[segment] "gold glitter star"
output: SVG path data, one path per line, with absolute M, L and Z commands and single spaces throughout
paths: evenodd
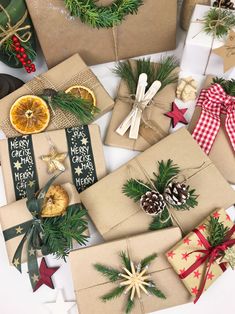
M 21 234 L 23 230 L 24 229 L 20 226 L 16 228 L 15 227 L 16 233 L 17 234 Z
M 124 270 L 126 274 L 120 274 L 120 278 L 121 277 L 128 279 L 120 283 L 120 286 L 127 286 L 126 291 L 125 289 L 124 294 L 127 294 L 131 289 L 131 300 L 133 301 L 135 294 L 135 292 L 140 300 L 140 296 L 141 290 L 147 295 L 149 295 L 148 291 L 146 290 L 144 286 L 149 286 L 152 284 L 148 282 L 145 281 L 149 279 L 150 279 L 150 275 L 145 275 L 146 271 L 147 273 L 148 267 L 146 266 L 141 272 L 141 268 L 139 266 L 135 267 L 132 261 L 130 261 L 131 269 L 131 273 L 129 270 L 124 267 L 123 270 Z
M 31 256 L 35 255 L 35 251 L 32 247 L 29 251 L 29 255 Z
M 34 181 L 29 181 L 28 185 L 31 189 L 35 184 L 35 181 L 33 180 Z
M 75 173 L 79 176 L 81 173 L 82 175 L 82 169 L 78 166 L 79 167 L 75 168 Z
M 83 145 L 87 145 L 88 141 L 88 139 L 84 137 L 81 142 L 82 142 Z
M 49 174 L 51 174 L 55 172 L 57 170 L 61 171 L 65 171 L 65 167 L 63 163 L 66 158 L 68 154 L 66 153 L 58 153 L 55 147 L 53 145 L 50 149 L 49 154 L 47 155 L 41 156 L 41 159 L 47 163 L 47 169 Z
M 14 162 L 14 168 L 16 168 L 18 170 L 22 168 L 22 163 L 21 163 L 17 160 L 18 161 Z
M 31 277 L 34 283 L 38 282 L 39 280 L 39 276 L 35 274 L 34 273 L 32 277 L 31 275 Z
M 16 268 L 17 267 L 20 265 L 19 258 L 15 258 L 13 264 Z
M 225 251 L 225 254 L 222 260 L 224 262 L 228 262 L 232 269 L 235 269 L 235 248 L 233 247 L 229 248 Z

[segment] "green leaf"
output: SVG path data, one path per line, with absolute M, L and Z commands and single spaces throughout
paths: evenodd
M 130 271 L 131 271 L 131 267 L 130 260 L 126 253 L 124 251 L 122 252 L 121 252 L 120 256 L 122 260 L 124 267 L 125 267 Z
M 147 184 L 140 180 L 130 179 L 124 185 L 122 190 L 125 195 L 132 199 L 137 203 L 146 192 L 151 190 L 151 187 Z
M 176 165 L 172 163 L 174 162 L 170 159 L 168 159 L 167 162 L 162 161 L 158 162 L 159 166 L 159 172 L 158 174 L 154 173 L 155 179 L 154 181 L 153 181 L 156 187 L 156 188 L 159 192 L 159 193 L 163 194 L 166 187 L 169 183 L 180 171 L 179 167 Z
M 221 222 L 219 222 L 219 219 L 212 216 L 210 216 L 210 219 L 208 223 L 207 228 L 208 235 L 207 239 L 211 246 L 214 247 L 223 243 L 229 230 L 229 228 L 224 226 L 225 225 Z
M 141 267 L 142 269 L 149 265 L 150 265 L 151 262 L 156 259 L 157 255 L 158 254 L 154 253 L 153 254 L 147 257 L 142 260 L 141 260 L 140 264 L 141 262 Z
M 134 301 L 132 301 L 130 295 L 129 295 L 126 306 L 126 310 L 125 313 L 128 314 L 131 312 L 134 306 Z
M 101 297 L 101 298 L 104 302 L 109 301 L 121 296 L 123 293 L 125 289 L 125 287 L 118 287 L 116 288 L 109 293 L 108 293 Z
M 95 264 L 94 266 L 96 269 L 98 271 L 104 275 L 106 277 L 112 282 L 114 282 L 118 280 L 119 278 L 120 280 L 120 275 L 119 277 L 120 271 L 110 267 L 104 266 L 106 265 L 99 264 Z
M 151 294 L 157 297 L 162 299 L 166 299 L 166 297 L 161 290 L 157 289 L 154 284 L 153 282 L 150 282 L 153 286 L 150 287 L 146 286 L 146 290 Z
M 155 230 L 159 230 L 165 228 L 171 227 L 173 225 L 172 222 L 171 218 L 167 219 L 169 217 L 169 213 L 167 208 L 165 208 L 162 213 L 162 214 L 155 217 L 154 218 L 152 222 L 149 227 L 149 228 L 151 231 Z M 165 221 L 166 220 L 168 221 L 164 222 L 164 223 L 161 221 Z

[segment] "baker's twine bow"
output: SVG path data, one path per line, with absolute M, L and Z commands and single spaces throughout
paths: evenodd
M 221 85 L 216 83 L 207 89 L 202 90 L 197 103 L 197 106 L 201 107 L 202 109 L 201 115 L 195 128 L 192 135 L 197 142 L 206 154 L 209 154 L 218 133 L 221 125 L 221 113 L 226 115 L 225 125 L 226 131 L 230 140 L 233 150 L 235 150 L 235 97 L 227 94 L 224 90 Z
M 205 248 L 204 250 L 195 250 L 187 254 L 187 257 L 193 253 L 200 253 L 204 254 L 199 258 L 187 269 L 182 273 L 178 276 L 182 279 L 184 279 L 192 273 L 199 267 L 205 263 L 206 263 L 206 270 L 201 282 L 198 292 L 194 301 L 195 304 L 198 301 L 202 294 L 205 288 L 207 280 L 212 264 L 222 256 L 227 249 L 235 245 L 235 239 L 232 239 L 232 237 L 235 232 L 235 224 L 227 233 L 225 237 L 224 242 L 214 247 L 212 247 L 208 241 L 201 232 L 197 229 L 193 230 L 193 231 L 198 237 L 201 242 Z M 220 263 L 219 265 L 223 272 L 226 270 L 226 263 Z
M 3 43 L 13 36 L 16 36 L 20 41 L 25 43 L 29 41 L 32 35 L 31 31 L 28 31 L 31 29 L 31 25 L 28 25 L 22 26 L 26 20 L 28 15 L 28 11 L 26 10 L 24 14 L 20 20 L 14 25 L 12 25 L 12 23 L 11 18 L 9 14 L 0 3 L 0 8 L 5 14 L 6 15 L 8 20 L 4 29 L 4 25 L 0 25 L 0 47 L 1 47 Z M 25 31 L 23 35 L 18 34 L 23 31 Z

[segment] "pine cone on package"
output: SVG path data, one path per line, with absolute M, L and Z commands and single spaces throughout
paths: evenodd
M 216 0 L 215 2 L 214 0 L 213 6 L 216 7 L 220 7 L 224 9 L 228 9 L 235 10 L 234 3 L 232 1 L 228 0 Z
M 144 194 L 141 198 L 140 201 L 140 205 L 141 207 L 147 214 L 152 215 L 157 215 L 161 213 L 164 209 L 166 205 L 164 198 L 159 192 L 152 190 L 154 191 L 149 191 Z
M 169 183 L 164 192 L 164 196 L 166 201 L 170 204 L 174 206 L 179 206 L 184 205 L 189 197 L 188 187 L 184 184 L 178 183 L 180 182 L 176 182 L 172 181 L 174 182 Z

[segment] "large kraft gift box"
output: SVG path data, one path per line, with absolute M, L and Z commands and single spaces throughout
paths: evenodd
M 6 241 L 6 247 L 10 263 L 12 263 L 15 252 L 20 243 L 23 238 L 26 231 L 23 226 L 25 222 L 32 220 L 32 215 L 27 208 L 26 203 L 26 199 L 21 200 L 17 201 L 2 207 L 0 207 L 0 222 L 3 233 L 6 230 L 14 227 L 20 225 L 21 232 L 17 232 L 17 227 L 15 237 L 10 239 L 11 240 Z M 69 205 L 77 204 L 81 204 L 79 193 L 77 191 L 75 186 L 69 183 L 62 184 L 62 186 L 68 194 L 69 198 Z M 27 259 L 27 251 L 25 246 L 22 253 L 22 262 L 25 262 Z M 87 229 L 84 233 L 85 235 L 89 235 L 89 231 Z M 41 254 L 38 250 L 39 257 Z
M 177 223 L 185 234 L 189 232 L 203 219 L 209 215 L 214 208 L 221 207 L 227 208 L 234 204 L 235 198 L 235 193 L 228 183 L 223 177 L 209 158 L 205 155 L 186 129 L 182 129 L 167 137 L 121 167 L 81 193 L 81 198 L 98 230 L 105 240 L 109 240 L 132 235 L 148 231 L 151 222 L 153 218 L 145 213 L 140 207 L 140 204 L 135 202 L 131 199 L 123 194 L 122 190 L 125 183 L 131 178 L 146 182 L 147 177 L 152 178 L 154 172 L 158 175 L 158 162 L 170 159 L 184 171 L 181 173 L 187 177 L 186 184 L 197 191 L 194 192 L 198 195 L 198 205 L 194 208 L 189 210 L 183 211 L 172 210 Z
M 63 0 L 28 0 L 26 2 L 40 43 L 48 66 L 51 67 L 59 63 L 73 54 L 78 52 L 88 65 L 98 64 L 126 58 L 175 49 L 176 43 L 177 0 L 144 0 L 142 5 L 139 9 L 137 14 L 126 16 L 125 20 L 119 25 L 113 28 L 103 28 L 97 29 L 83 23 L 76 17 L 71 17 L 69 11 L 65 8 L 65 4 Z M 99 0 L 97 5 L 110 5 L 114 0 Z
M 48 156 L 52 145 L 55 147 L 58 153 L 68 153 L 64 161 L 65 171 L 57 178 L 55 182 L 61 184 L 65 182 L 69 182 L 74 184 L 79 192 L 93 184 L 99 179 L 106 175 L 106 169 L 99 127 L 96 125 L 89 125 L 41 133 L 39 134 L 16 137 L 0 141 L 0 146 L 2 169 L 6 195 L 7 203 L 26 197 L 26 186 L 27 182 L 32 181 L 36 184 L 36 189 L 43 187 L 48 180 L 49 175 L 47 171 L 47 163 L 41 159 L 42 156 Z
M 104 302 L 100 299 L 103 295 L 112 291 L 118 283 L 111 283 L 94 268 L 94 264 L 98 263 L 106 265 L 117 269 L 121 268 L 120 253 L 124 251 L 129 254 L 130 259 L 137 265 L 143 258 L 157 252 L 157 258 L 150 264 L 148 272 L 158 288 L 165 294 L 166 299 L 160 299 L 153 296 L 148 296 L 141 293 L 141 299 L 135 299 L 135 306 L 131 312 L 134 314 L 141 314 L 153 312 L 162 309 L 190 302 L 191 298 L 189 294 L 169 264 L 164 254 L 171 246 L 181 239 L 181 233 L 179 228 L 175 227 L 167 230 L 162 230 L 103 244 L 72 252 L 69 257 L 76 296 L 79 313 L 84 314 L 88 314 L 99 313 L 106 314 L 110 313 L 115 314 L 124 313 L 126 298 L 128 297 L 123 295 L 115 300 Z
M 198 251 L 210 249 L 210 245 L 207 239 L 209 235 L 207 226 L 208 226 L 210 218 L 207 218 L 193 231 L 188 234 L 184 239 L 180 241 L 168 251 L 166 255 L 169 262 L 172 266 L 178 275 L 180 276 L 190 268 L 195 262 L 195 260 L 200 260 L 198 259 L 203 257 L 210 252 L 201 253 Z M 223 273 L 230 266 L 226 263 L 222 263 L 221 257 L 211 264 L 210 269 L 208 269 L 208 260 L 197 267 L 185 277 L 186 278 L 181 279 L 191 295 L 195 297 L 197 295 L 207 271 L 209 271 L 205 285 L 203 291 L 206 291 Z M 216 218 L 226 227 L 230 230 L 234 225 L 230 218 L 224 209 L 219 209 L 213 212 L 212 217 Z M 234 234 L 231 239 L 235 239 Z M 191 253 L 188 255 L 186 254 Z
M 220 127 L 213 144 L 209 153 L 210 158 L 223 175 L 230 183 L 235 184 L 235 153 L 232 146 L 226 130 L 225 122 L 226 120 L 226 115 L 221 113 L 220 118 Z M 193 116 L 189 125 L 188 129 L 192 134 L 198 122 L 202 112 L 202 107 L 196 106 Z M 212 76 L 208 76 L 204 84 L 203 88 L 207 88 L 211 85 L 213 78 Z
M 101 111 L 94 117 L 96 119 L 112 109 L 114 102 L 92 71 L 87 66 L 77 53 L 74 55 L 45 73 L 40 75 L 27 83 L 17 90 L 1 100 L 1 104 L 0 127 L 7 137 L 11 137 L 20 135 L 11 125 L 9 117 L 10 108 L 17 99 L 25 95 L 38 95 L 42 94 L 43 90 L 49 88 L 55 89 L 58 91 L 64 91 L 74 85 L 82 85 L 89 88 L 93 91 L 97 101 L 97 106 Z M 51 114 L 51 120 L 47 129 L 48 130 L 60 129 L 77 126 L 81 124 L 79 119 L 75 117 L 72 113 L 63 111 L 56 107 Z
M 170 111 L 172 106 L 173 100 L 174 102 L 177 83 L 170 84 L 165 87 L 153 98 L 153 103 L 145 109 L 143 113 L 145 122 L 142 122 L 140 127 L 138 139 L 129 139 L 129 130 L 122 136 L 117 133 L 116 130 L 128 115 L 131 112 L 132 106 L 128 101 L 130 94 L 126 83 L 122 79 L 119 89 L 118 94 L 112 114 L 105 141 L 105 144 L 118 147 L 140 151 L 144 151 L 148 148 L 168 135 L 171 123 L 171 120 L 166 116 L 164 114 Z

